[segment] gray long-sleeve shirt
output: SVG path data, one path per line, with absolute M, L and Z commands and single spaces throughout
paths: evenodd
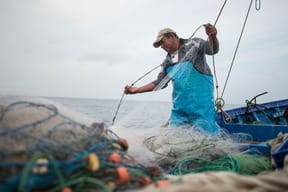
M 186 61 L 191 61 L 193 65 L 200 73 L 213 76 L 212 75 L 211 70 L 206 60 L 205 54 L 210 55 L 212 55 L 218 52 L 218 49 L 209 49 L 208 42 L 200 38 L 184 39 L 180 38 L 180 46 L 178 52 L 178 62 L 174 63 L 173 63 L 172 59 L 171 54 L 168 53 L 161 65 L 162 68 L 158 75 L 157 79 L 151 83 L 154 83 L 157 87 L 161 82 L 164 84 L 159 88 L 163 88 L 167 87 L 169 80 L 167 78 L 166 68 L 172 65 L 173 65 Z M 166 78 L 167 81 L 163 83 L 163 82 Z

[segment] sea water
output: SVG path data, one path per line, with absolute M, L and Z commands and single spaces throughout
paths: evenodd
M 155 127 L 165 124 L 168 120 L 170 112 L 171 104 L 170 102 L 160 101 L 143 101 L 127 100 L 122 101 L 117 115 L 114 123 L 115 127 L 121 127 L 125 129 L 139 129 Z M 53 97 L 48 99 L 52 100 L 64 105 L 72 110 L 82 113 L 94 119 L 98 122 L 104 122 L 107 126 L 111 126 L 113 118 L 115 115 L 117 108 L 119 104 L 119 100 L 105 99 L 93 99 L 73 98 L 69 98 Z
M 114 125 L 117 127 L 119 126 L 126 129 L 142 129 L 162 126 L 162 125 L 166 124 L 170 116 L 171 102 L 167 101 L 147 101 L 127 100 L 123 100 L 120 105 L 120 107 L 115 119 Z M 49 97 L 49 99 L 64 105 L 72 110 L 79 112 L 93 119 L 98 122 L 102 122 L 110 126 L 111 126 L 114 117 L 118 106 L 121 101 L 114 99 L 95 99 L 75 98 L 53 97 Z M 228 104 L 225 108 L 227 109 L 235 107 L 239 107 L 239 105 L 234 105 Z

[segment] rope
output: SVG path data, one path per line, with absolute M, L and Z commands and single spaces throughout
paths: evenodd
M 134 84 L 135 84 L 139 81 L 141 80 L 146 76 L 161 66 L 161 64 L 157 66 L 151 69 L 151 70 L 147 72 L 132 83 L 130 86 L 134 86 Z M 123 100 L 125 95 L 125 93 L 123 92 L 117 108 L 114 116 L 112 122 L 112 126 L 113 126 L 116 119 L 116 117 L 117 115 Z
M 201 158 L 194 157 L 190 157 L 180 160 L 171 171 L 171 174 L 176 175 L 184 175 L 190 173 L 197 173 L 209 171 L 222 171 L 239 172 L 240 168 L 240 166 L 236 159 L 231 156 L 225 156 L 223 157 L 213 161 L 209 161 Z
M 254 0 L 251 0 L 249 6 L 248 10 L 246 14 L 245 20 L 243 24 L 239 38 L 237 44 L 233 57 L 232 61 L 230 65 L 229 71 L 227 75 L 223 90 L 221 96 L 222 98 L 223 96 L 228 82 L 231 72 L 236 56 L 236 54 L 237 54 L 241 39 L 242 39 L 242 37 L 244 30 L 245 29 L 248 18 L 251 8 L 253 1 Z M 256 9 L 257 11 L 260 10 L 260 0 L 255 0 Z
M 218 111 L 222 112 L 222 119 L 226 122 L 227 120 L 230 121 L 232 120 L 228 113 L 227 113 L 223 110 L 224 104 L 223 96 L 229 79 L 232 69 L 240 43 L 246 25 L 251 8 L 253 1 L 254 0 L 251 0 L 250 3 L 241 31 L 236 47 L 235 52 L 234 50 L 233 58 L 230 65 L 228 74 L 227 75 L 222 92 L 220 98 L 219 95 L 219 88 L 218 79 L 216 75 L 216 71 L 214 55 L 212 57 L 213 68 L 216 85 L 215 87 L 216 89 L 216 97 L 215 101 L 216 111 Z M 255 0 L 255 8 L 258 12 L 260 10 L 261 6 L 261 1 L 259 0 Z M 221 13 L 226 1 L 225 1 L 219 14 Z M 219 104 L 220 99 L 222 101 L 223 99 L 223 106 L 221 102 Z M 219 17 L 219 15 L 217 19 L 216 21 L 217 21 Z
M 216 19 L 214 23 L 214 26 L 216 26 L 216 24 L 218 21 L 220 17 L 220 15 L 221 15 L 226 4 L 227 0 L 225 0 L 220 10 Z
M 191 157 L 185 158 L 177 162 L 177 163 L 171 171 L 171 174 L 176 175 L 183 175 L 191 173 L 198 173 L 210 171 L 227 171 L 245 175 L 255 175 L 263 171 L 271 171 L 271 165 L 269 157 L 263 157 L 254 155 L 244 154 L 239 155 L 230 156 L 232 155 L 226 155 L 220 158 L 211 161 L 196 157 Z
M 18 191 L 21 192 L 27 191 L 27 185 L 29 178 L 30 173 L 31 173 L 33 168 L 35 165 L 36 161 L 40 158 L 46 158 L 50 160 L 50 162 L 52 162 L 53 169 L 55 172 L 61 186 L 63 185 L 64 181 L 64 179 L 60 172 L 59 168 L 56 165 L 55 161 L 52 161 L 51 157 L 50 157 L 38 152 L 36 152 L 32 157 L 26 164 L 25 167 L 22 172 L 18 188 Z
M 216 84 L 217 99 L 218 97 L 218 89 L 219 85 L 218 84 L 218 80 L 216 72 L 215 61 L 215 57 L 213 53 L 212 57 L 213 71 Z M 222 14 L 224 8 L 227 2 L 227 0 L 225 0 L 220 10 L 214 23 L 213 26 L 217 26 L 216 25 L 219 19 L 221 14 Z M 213 40 L 211 43 L 212 51 L 213 49 Z

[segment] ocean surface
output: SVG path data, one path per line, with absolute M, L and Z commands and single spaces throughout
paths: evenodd
M 120 104 L 120 100 L 104 99 L 95 99 L 73 98 L 53 97 L 49 97 L 46 99 L 52 100 L 65 106 L 72 110 L 83 114 L 93 119 L 97 122 L 104 122 L 108 126 L 115 126 L 125 128 L 133 128 L 137 129 L 159 127 L 167 122 L 169 118 L 171 107 L 171 102 L 157 101 L 145 101 L 125 100 L 124 98 Z M 240 106 L 238 105 L 233 105 L 229 104 L 224 107 L 227 109 Z M 115 116 L 114 125 L 113 123 L 113 119 Z M 116 113 L 119 106 L 117 114 Z
M 115 118 L 113 126 L 128 128 L 138 128 L 136 129 L 145 128 L 158 127 L 166 123 L 169 117 L 170 112 L 171 104 L 170 102 L 157 101 L 146 101 L 122 100 L 120 105 L 120 100 L 102 99 L 92 99 L 72 98 L 50 97 L 46 99 L 54 101 L 63 105 L 74 111 L 81 113 L 93 119 L 98 122 L 104 122 L 107 126 L 112 126 L 114 116 Z M 117 115 L 116 112 L 119 105 L 119 109 Z

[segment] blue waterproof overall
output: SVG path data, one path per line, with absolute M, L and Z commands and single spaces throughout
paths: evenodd
M 166 72 L 171 79 L 173 83 L 173 95 L 172 93 L 173 104 L 172 108 L 169 122 L 170 126 L 192 126 L 213 134 L 217 132 L 218 128 L 215 122 L 214 100 L 213 93 L 213 77 L 210 75 L 202 74 L 195 69 L 191 61 L 186 61 L 167 67 Z

